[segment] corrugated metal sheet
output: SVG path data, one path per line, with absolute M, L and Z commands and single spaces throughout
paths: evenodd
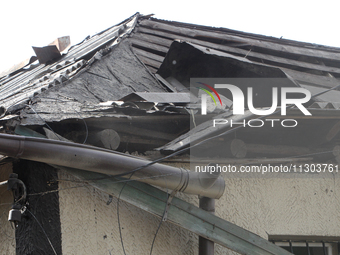
M 133 47 L 136 53 L 142 60 L 153 72 L 157 72 L 173 40 L 179 40 L 188 42 L 250 60 L 254 63 L 259 63 L 279 67 L 287 74 L 300 83 L 301 86 L 308 85 L 316 87 L 327 88 L 334 87 L 340 84 L 339 80 L 340 76 L 340 48 L 330 47 L 281 39 L 246 33 L 223 28 L 215 28 L 190 24 L 160 20 L 152 18 L 146 19 L 140 18 L 137 27 L 131 35 Z
M 157 72 L 173 40 L 180 40 L 185 41 L 224 53 L 230 54 L 252 62 L 278 67 L 295 80 L 299 82 L 301 86 L 307 86 L 312 90 L 319 88 L 330 88 L 340 84 L 340 48 L 329 47 L 280 39 L 240 32 L 222 28 L 215 28 L 155 19 L 136 14 L 123 22 L 104 31 L 70 48 L 67 54 L 63 55 L 60 59 L 50 64 L 31 64 L 20 69 L 15 72 L 0 79 L 0 99 L 1 105 L 7 108 L 30 98 L 34 95 L 72 78 L 79 70 L 88 65 L 88 59 L 105 46 L 111 46 L 118 43 L 118 38 L 129 36 L 134 51 L 139 58 L 153 73 Z M 327 94 L 320 99 L 321 102 L 328 99 Z M 334 93 L 329 101 L 334 102 Z
M 86 40 L 81 43 L 70 48 L 69 51 L 58 60 L 50 64 L 32 65 L 17 71 L 17 73 L 8 75 L 0 80 L 0 104 L 6 108 L 23 101 L 27 100 L 35 94 L 45 90 L 63 82 L 71 78 L 82 68 L 88 64 L 89 55 L 90 56 L 104 47 L 104 46 L 109 47 L 118 43 L 119 39 L 129 34 L 135 27 L 139 15 L 138 13 L 123 22 L 104 31 Z

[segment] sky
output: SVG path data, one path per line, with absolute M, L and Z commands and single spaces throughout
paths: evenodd
M 125 0 L 119 1 L 108 1 L 104 0 L 86 1 L 65 0 L 51 1 L 32 0 L 28 1 L 16 0 L 18 1 L 1 1 L 0 6 L 1 11 L 0 20 L 1 39 L 0 44 L 0 72 L 34 55 L 33 46 L 45 46 L 59 37 L 70 35 L 72 44 L 77 44 L 89 35 L 93 35 L 124 20 L 137 12 L 145 15 L 153 13 L 155 18 L 216 27 L 223 27 L 236 30 L 276 37 L 331 46 L 340 47 L 340 34 L 338 29 L 340 1 L 303 1 L 295 0 L 275 1 L 271 0 L 215 1 L 185 1 L 181 0 L 165 1 L 129 1 Z

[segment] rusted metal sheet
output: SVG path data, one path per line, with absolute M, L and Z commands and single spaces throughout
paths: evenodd
M 58 48 L 59 52 L 61 52 L 65 50 L 66 49 L 71 46 L 71 43 L 70 36 L 63 36 L 65 37 L 60 37 L 56 39 L 51 43 L 48 45 L 54 45 Z
M 60 51 L 58 49 L 56 45 L 48 45 L 50 46 L 40 47 L 36 47 L 32 46 L 33 49 L 38 59 L 40 64 L 44 64 L 48 62 L 56 59 L 60 57 L 61 57 Z

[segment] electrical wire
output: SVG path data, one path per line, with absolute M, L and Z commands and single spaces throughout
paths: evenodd
M 167 212 L 167 208 L 168 204 L 170 207 L 169 202 L 169 200 L 171 195 L 169 195 L 169 192 L 166 181 L 166 178 L 164 178 L 166 185 L 165 184 L 167 191 L 167 198 L 166 203 L 165 205 L 163 214 L 159 223 L 153 239 L 150 250 L 150 255 L 152 255 L 152 253 L 155 241 L 158 233 L 163 223 L 164 220 L 165 222 L 165 216 Z
M 150 251 L 150 255 L 152 255 L 152 253 L 154 245 L 158 232 L 160 229 L 165 217 L 165 215 L 167 211 L 167 206 L 170 198 L 169 191 L 169 190 L 167 186 L 167 179 L 164 177 L 166 189 L 167 197 L 166 205 L 164 209 L 164 211 L 158 226 L 155 234 L 153 239 Z M 160 168 L 159 170 L 160 174 L 162 175 Z M 163 176 L 165 176 L 164 174 Z
M 76 188 L 81 188 L 92 184 L 87 183 L 87 180 L 73 180 L 57 179 L 54 181 L 65 181 L 78 183 L 82 183 L 83 185 L 74 186 L 60 189 L 34 193 L 27 194 L 27 196 L 45 195 L 48 194 Z M 156 178 L 160 177 L 164 177 L 169 176 L 176 175 L 178 174 L 161 174 L 163 175 L 158 175 L 145 177 L 136 179 L 130 179 L 118 180 L 110 183 L 113 184 L 127 182 L 139 181 L 139 180 Z M 5 204 L 1 204 L 0 202 L 0 206 Z M 180 174 L 179 172 L 178 175 Z M 13 203 L 8 203 L 11 204 Z
M 9 205 L 13 205 L 13 203 L 11 202 L 9 203 L 0 203 L 0 206 Z
M 152 253 L 155 241 L 158 233 L 162 225 L 164 216 L 165 216 L 166 212 L 166 205 L 161 219 L 158 226 L 155 234 L 153 239 L 150 251 L 150 255 L 152 255 Z
M 65 188 L 56 190 L 41 192 L 28 194 L 27 196 L 44 195 L 52 193 L 57 192 L 64 190 L 70 189 L 83 187 L 91 184 L 89 184 L 84 181 L 80 181 L 84 184 L 82 185 L 81 185 Z M 142 178 L 140 178 L 136 180 L 119 180 L 112 183 L 119 183 L 124 182 L 124 186 L 130 181 L 136 181 L 142 179 L 152 178 L 169 176 L 174 174 L 160 174 L 160 175 Z M 151 252 L 150 254 L 152 254 L 152 251 L 156 236 L 160 228 L 163 221 L 161 220 L 159 224 L 154 238 L 152 243 Z M 71 180 L 56 180 L 59 181 L 64 181 L 77 182 L 79 181 Z M 167 197 L 169 197 L 169 192 L 167 188 Z M 164 216 L 166 211 L 164 210 L 163 216 L 162 219 Z M 120 195 L 123 190 L 121 188 Z M 119 212 L 119 208 L 117 206 L 117 209 L 118 211 Z M 120 226 L 120 221 L 118 221 L 118 222 Z M 125 249 L 123 248 L 125 255 Z M 118 200 L 120 197 L 121 196 L 118 196 Z M 32 212 L 28 211 L 33 215 Z M 9 205 L 13 203 L 8 203 Z M 0 204 L 1 205 L 6 205 L 4 204 Z M 118 214 L 118 218 L 119 217 L 119 213 Z M 46 234 L 45 234 L 47 238 L 48 238 Z M 26 209 L 27 211 L 29 210 L 27 209 Z M 121 229 L 121 227 L 118 228 Z M 123 240 L 122 237 L 121 240 Z M 124 247 L 124 245 L 121 246 Z M 165 181 L 166 183 L 166 178 Z
M 75 186 L 66 188 L 58 189 L 49 191 L 34 193 L 26 195 L 28 196 L 44 195 L 51 193 L 57 192 L 70 189 L 77 188 L 85 187 L 87 184 L 88 186 L 88 184 L 84 182 L 84 184 L 83 185 Z
M 54 254 L 57 255 L 57 253 L 54 248 L 51 242 L 44 229 L 34 214 L 26 207 L 26 209 L 25 210 L 29 212 L 33 217 L 36 221 L 42 230 L 46 237 L 50 245 L 52 250 L 53 250 Z
M 112 176 L 111 178 L 114 177 L 118 177 L 125 176 L 130 173 L 128 180 L 130 180 L 134 174 L 134 173 L 147 167 L 157 163 L 164 160 L 165 159 L 172 157 L 188 150 L 201 144 L 203 144 L 202 143 L 220 136 L 223 134 L 226 134 L 231 132 L 241 127 L 241 126 L 235 128 L 213 137 L 211 137 L 200 142 L 196 144 L 183 149 L 164 157 L 162 157 L 142 166 L 135 169 L 129 172 L 117 175 Z M 123 249 L 124 255 L 126 255 L 122 236 L 120 220 L 119 213 L 119 204 L 121 195 L 127 183 L 128 182 L 125 182 L 118 196 L 117 205 L 117 218 L 121 243 Z M 155 241 L 156 237 L 158 230 L 157 231 L 154 239 Z M 162 223 L 160 223 L 158 229 L 159 229 Z M 152 243 L 152 247 L 153 249 L 153 245 Z M 151 251 L 152 253 L 152 248 Z
M 110 178 L 115 177 L 127 176 L 129 173 L 130 175 L 128 179 L 129 181 L 134 174 L 134 173 L 143 169 L 149 166 L 153 165 L 166 159 L 174 156 L 184 152 L 202 144 L 208 141 L 230 133 L 241 128 L 243 126 L 240 126 L 233 128 L 214 136 L 208 138 L 188 147 L 182 149 L 167 156 L 163 157 L 162 157 L 142 166 L 135 168 L 135 169 L 128 172 L 116 175 L 114 175 Z M 117 217 L 118 223 L 121 242 L 124 254 L 125 255 L 126 255 L 125 249 L 124 247 L 122 235 L 121 228 L 119 213 L 119 207 L 120 197 L 127 183 L 128 182 L 125 182 L 118 196 L 117 205 Z
M 126 255 L 122 234 L 120 221 L 119 204 L 121 195 L 124 189 L 128 182 L 129 181 L 131 181 L 131 179 L 135 172 L 133 172 L 127 180 L 128 181 L 125 181 L 123 186 L 118 196 L 117 203 L 117 218 L 119 230 L 121 244 L 123 251 L 124 255 Z M 150 253 L 150 255 L 151 255 L 153 250 L 155 239 L 156 241 L 157 234 L 163 222 L 164 217 L 166 212 L 169 196 L 169 191 L 167 185 L 167 181 L 165 177 L 164 177 L 166 189 L 167 197 L 166 206 L 165 206 L 163 214 L 158 226 L 152 242 Z M 161 174 L 158 176 L 165 176 L 163 175 L 162 175 L 161 170 L 158 169 L 158 170 Z M 150 177 L 153 178 L 155 178 L 155 176 Z
M 123 240 L 121 228 L 120 217 L 119 209 L 120 199 L 122 193 L 127 183 L 128 182 L 125 182 L 121 190 L 120 191 L 120 192 L 117 199 L 117 219 L 119 230 L 120 240 L 124 255 L 126 255 L 126 253 Z M 131 173 L 131 175 L 129 179 L 132 177 L 133 173 Z
M 181 173 L 170 173 L 172 174 L 167 174 L 157 175 L 142 177 L 134 179 L 124 179 L 111 182 L 113 184 L 127 182 L 139 181 L 147 179 L 151 179 L 161 177 L 172 176 L 177 175 L 181 175 Z M 97 178 L 93 179 L 74 180 L 66 179 L 58 179 L 55 181 L 73 182 L 77 183 L 81 183 L 88 184 L 85 182 L 92 181 L 96 181 L 106 179 L 118 178 L 115 176 L 109 175 L 111 176 Z M 324 152 L 319 152 L 310 154 L 306 154 L 295 156 L 291 156 L 283 158 L 283 159 L 296 158 L 301 158 L 309 156 L 327 154 L 327 153 L 331 153 L 334 151 L 322 151 Z M 245 165 L 250 164 L 261 164 L 261 159 L 260 159 L 255 162 L 244 163 Z M 35 195 L 45 193 L 55 192 L 53 191 L 46 191 L 48 192 L 44 192 L 33 194 L 28 194 L 28 196 L 31 195 Z M 80 186 L 78 187 L 82 187 L 84 186 Z

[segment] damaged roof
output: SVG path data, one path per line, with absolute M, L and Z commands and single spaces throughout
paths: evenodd
M 221 54 L 226 53 L 250 61 L 255 64 L 262 64 L 279 68 L 302 86 L 313 92 L 320 89 L 331 88 L 340 85 L 340 49 L 335 47 L 331 47 L 276 38 L 241 32 L 223 28 L 215 28 L 184 23 L 160 20 L 153 18 L 147 19 L 140 19 L 136 27 L 131 36 L 132 45 L 136 53 L 151 70 L 156 73 L 159 69 L 164 60 L 170 46 L 174 40 L 189 42 L 205 49 L 210 50 L 216 50 Z M 336 92 L 337 98 L 334 98 L 334 93 L 330 92 L 323 95 L 320 101 L 339 102 L 340 93 Z M 170 80 L 172 76 L 163 78 Z
M 138 15 L 135 15 L 123 22 L 89 38 L 78 44 L 71 47 L 66 54 L 57 59 L 52 59 L 46 63 L 40 63 L 36 61 L 12 73 L 0 78 L 0 96 L 1 106 L 7 108 L 30 98 L 46 90 L 51 90 L 58 85 L 63 86 L 65 82 L 70 80 L 82 70 L 85 71 L 86 67 L 90 66 L 104 55 L 108 53 L 108 49 L 113 48 L 134 29 Z M 87 96 L 85 100 L 91 100 L 91 96 Z M 86 85 L 83 85 L 83 89 L 86 89 Z
M 126 20 L 72 47 L 65 54 L 55 46 L 47 46 L 36 50 L 38 61 L 34 58 L 20 64 L 9 73 L 0 78 L 0 124 L 1 132 L 40 137 L 45 130 L 47 138 L 84 143 L 122 152 L 143 151 L 156 149 L 173 152 L 189 147 L 193 141 L 198 143 L 204 139 L 230 130 L 231 137 L 227 133 L 212 144 L 205 143 L 204 156 L 216 152 L 223 156 L 245 157 L 248 148 L 252 157 L 274 157 L 296 156 L 296 150 L 302 154 L 313 155 L 326 151 L 340 162 L 339 148 L 333 146 L 340 143 L 340 94 L 338 90 L 340 74 L 340 49 L 268 37 L 224 29 L 154 19 L 137 13 Z M 301 126 L 295 130 L 278 128 L 249 129 L 231 130 L 227 125 L 214 129 L 211 125 L 211 116 L 201 116 L 189 93 L 190 80 L 193 76 L 197 78 L 218 77 L 269 78 L 285 78 L 292 86 L 308 88 L 314 97 L 309 107 L 313 107 L 313 117 L 301 119 Z M 219 118 L 240 121 L 255 116 L 248 111 L 241 117 L 232 115 L 230 109 L 218 108 L 212 112 Z M 252 236 L 251 243 L 239 245 L 247 248 L 235 251 L 252 250 L 256 237 Z M 260 239 L 259 247 L 268 245 L 276 252 L 277 247 Z M 39 150 L 36 154 L 52 155 L 38 145 Z M 261 96 L 257 103 L 266 105 L 265 96 Z M 18 155 L 22 153 L 22 149 L 13 151 Z M 74 144 L 70 143 L 72 147 L 87 147 Z M 329 160 L 331 156 L 327 155 L 322 160 Z M 311 125 L 311 119 L 314 129 L 308 132 Z M 94 168 L 91 161 L 87 167 Z M 233 246 L 227 238 L 229 248 Z M 247 239 L 250 233 L 244 232 Z M 121 153 L 122 158 L 129 157 Z M 285 157 L 281 162 L 288 162 Z M 295 114 L 294 109 L 289 114 Z
M 15 71 L 0 78 L 0 99 L 2 107 L 7 108 L 46 90 L 50 90 L 54 87 L 72 79 L 77 74 L 88 66 L 90 66 L 118 44 L 124 38 L 128 38 L 133 50 L 130 54 L 135 54 L 152 73 L 157 73 L 173 41 L 178 40 L 188 42 L 199 47 L 218 51 L 221 54 L 225 53 L 256 63 L 268 65 L 274 67 L 278 67 L 302 86 L 306 86 L 312 91 L 318 91 L 318 88 L 331 88 L 339 85 L 340 71 L 340 48 L 330 47 L 246 33 L 223 28 L 215 28 L 184 23 L 160 20 L 141 15 L 137 13 L 121 23 L 97 34 L 72 47 L 58 59 L 44 64 L 39 64 L 35 56 L 22 67 Z M 98 100 L 106 101 L 105 96 L 96 94 L 88 87 L 84 82 L 78 94 L 91 94 L 81 100 L 97 101 L 92 98 L 98 96 Z M 147 88 L 143 91 L 134 91 L 138 84 L 129 84 L 132 89 L 123 89 L 122 93 L 118 93 L 117 98 L 110 100 L 116 100 L 125 96 L 132 92 L 146 92 Z M 107 73 L 102 75 L 99 71 L 94 74 L 102 78 L 102 82 L 108 81 Z M 118 83 L 125 84 L 128 79 L 129 73 L 124 81 L 122 77 L 116 77 Z M 113 78 L 120 73 L 113 70 L 108 70 Z M 336 99 L 329 93 L 330 97 L 323 95 L 333 103 Z M 82 80 L 92 81 L 90 75 Z M 129 66 L 123 67 L 125 72 L 129 71 Z M 98 65 L 93 68 L 97 70 L 102 68 Z M 171 81 L 171 77 L 160 77 Z M 164 87 L 160 89 L 156 92 L 165 91 Z M 124 58 L 120 58 L 117 62 L 121 62 Z M 150 84 L 154 88 L 158 85 Z M 145 85 L 148 82 L 142 81 Z
M 140 19 L 132 35 L 132 44 L 137 53 L 145 63 L 156 71 L 160 66 L 173 40 L 179 40 L 193 43 L 208 48 L 224 52 L 259 63 L 280 67 L 295 79 L 302 82 L 315 84 L 323 87 L 332 86 L 339 83 L 336 79 L 340 77 L 340 49 L 338 48 L 318 45 L 287 40 L 241 32 L 223 28 L 215 28 L 184 23 L 167 21 L 151 18 L 147 19 Z
M 66 125 L 75 124 L 77 119 L 85 119 L 88 124 L 96 129 L 112 127 L 113 122 L 127 144 L 152 144 L 153 148 L 171 142 L 180 144 L 162 147 L 183 148 L 182 140 L 173 140 L 182 135 L 185 140 L 192 133 L 187 133 L 190 128 L 191 115 L 198 112 L 194 105 L 190 103 L 190 78 L 224 77 L 263 78 L 287 78 L 293 86 L 305 87 L 315 96 L 309 105 L 321 116 L 326 111 L 328 117 L 334 119 L 329 125 L 334 126 L 340 105 L 340 49 L 336 48 L 246 33 L 223 28 L 217 28 L 160 20 L 137 13 L 121 23 L 105 30 L 63 51 L 56 45 L 43 47 L 44 54 L 23 62 L 10 72 L 0 78 L 0 122 L 10 123 L 9 120 L 16 120 L 13 125 L 41 126 L 47 123 L 62 122 Z M 209 119 L 196 113 L 194 121 L 199 125 Z M 262 96 L 255 107 L 261 107 L 269 101 Z M 225 114 L 218 108 L 216 114 Z M 150 141 L 144 136 L 155 139 Z

